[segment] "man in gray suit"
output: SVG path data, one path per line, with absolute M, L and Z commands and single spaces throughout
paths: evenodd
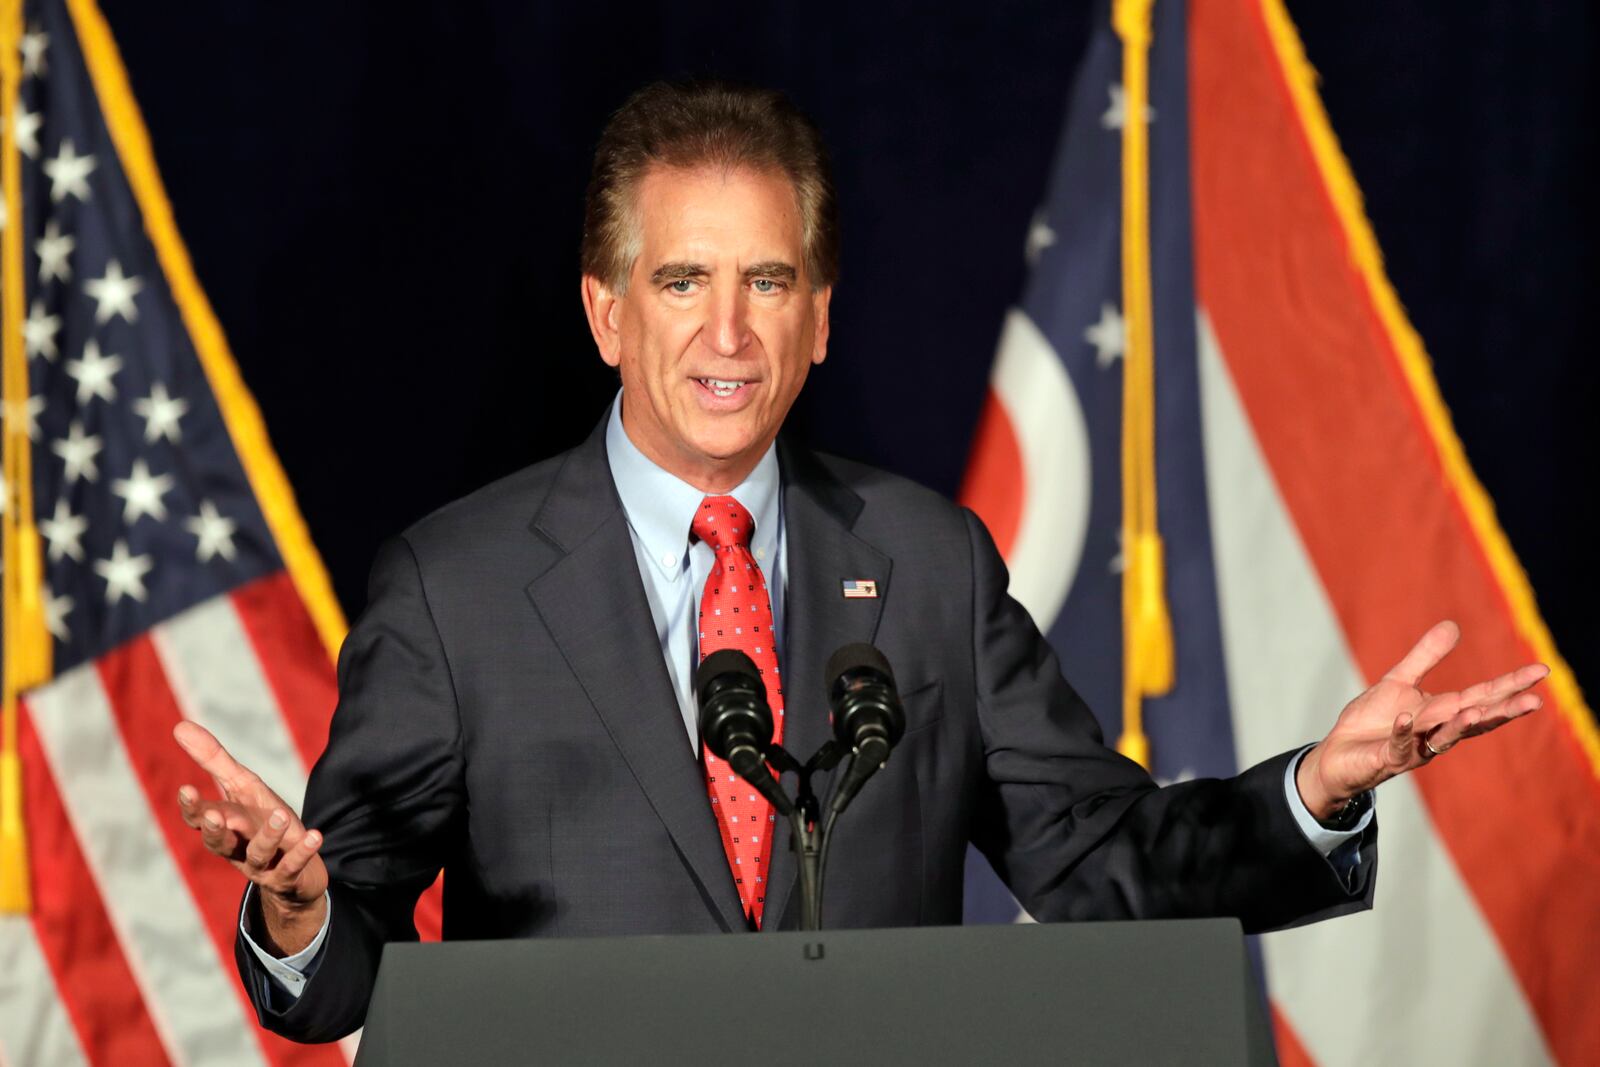
M 786 747 L 806 757 L 828 736 L 822 665 L 836 646 L 868 640 L 884 651 L 899 677 L 909 725 L 892 761 L 868 784 L 835 838 L 824 924 L 831 927 L 959 923 L 965 848 L 975 843 L 1035 918 L 1050 920 L 1231 914 L 1262 930 L 1368 906 L 1377 850 L 1371 789 L 1538 705 L 1536 664 L 1453 694 L 1426 695 L 1417 686 L 1458 639 L 1453 623 L 1438 624 L 1381 681 L 1349 703 L 1324 741 L 1221 780 L 1157 787 L 1140 768 L 1112 752 L 1024 610 L 1006 595 L 1007 573 L 976 517 L 905 480 L 779 441 L 779 430 L 811 367 L 826 356 L 838 233 L 826 159 L 816 129 L 775 92 L 657 84 L 634 95 L 609 124 L 597 152 L 586 212 L 581 295 L 601 358 L 620 371 L 622 391 L 588 441 L 439 510 L 384 546 L 373 568 L 370 603 L 339 656 L 340 705 L 307 792 L 305 822 L 198 725 L 180 724 L 177 739 L 220 786 L 221 800 L 181 790 L 182 817 L 249 879 L 236 955 L 263 1025 L 301 1040 L 330 1040 L 361 1025 L 383 942 L 411 938 L 415 898 L 444 869 L 447 938 L 737 931 L 796 925 L 795 856 L 772 846 L 763 913 L 742 890 L 707 794 L 690 684 L 700 637 L 694 619 L 714 556 L 689 526 L 707 498 L 733 498 L 754 520 L 747 547 L 764 580 L 784 679 Z

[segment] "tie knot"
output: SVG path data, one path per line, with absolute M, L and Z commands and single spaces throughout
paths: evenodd
M 706 496 L 691 523 L 691 529 L 695 536 L 718 550 L 733 546 L 748 546 L 751 537 L 753 521 L 748 511 L 732 496 Z

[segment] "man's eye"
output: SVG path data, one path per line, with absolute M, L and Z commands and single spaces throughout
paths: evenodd
M 758 293 L 767 294 L 775 293 L 783 289 L 783 284 L 774 279 L 766 278 L 758 278 L 753 280 L 752 285 Z
M 690 279 L 678 279 L 668 284 L 668 291 L 681 295 L 685 295 L 693 291 L 694 282 Z

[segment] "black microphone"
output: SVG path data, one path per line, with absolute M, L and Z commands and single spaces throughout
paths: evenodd
M 727 762 L 742 779 L 768 799 L 778 811 L 787 816 L 794 810 L 791 802 L 766 765 L 765 751 L 772 739 L 774 723 L 761 674 L 749 655 L 734 649 L 724 649 L 707 656 L 696 672 L 694 685 L 699 713 L 699 727 L 705 748 Z
M 854 755 L 846 775 L 835 794 L 830 807 L 834 814 L 843 812 L 869 778 L 884 765 L 892 748 L 901 738 L 905 729 L 905 715 L 899 699 L 892 670 L 886 658 L 870 644 L 860 643 L 841 647 L 830 658 L 824 671 L 835 739 Z

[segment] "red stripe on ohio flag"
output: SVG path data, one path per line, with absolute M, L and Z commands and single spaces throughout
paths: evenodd
M 1280 1067 L 1316 1067 L 1316 1062 L 1300 1040 L 1286 1016 L 1274 1006 L 1271 1013 L 1271 1020 L 1275 1045 Z
M 1364 676 L 1376 680 L 1435 620 L 1454 617 L 1463 627 L 1462 646 L 1426 680 L 1435 692 L 1462 685 L 1532 659 L 1444 469 L 1338 221 L 1278 66 L 1259 7 L 1221 2 L 1195 5 L 1191 57 L 1197 285 L 1259 442 Z M 1600 1062 L 1600 1013 L 1592 1012 L 1594 920 L 1600 911 L 1600 785 L 1561 715 L 1550 708 L 1486 740 L 1469 743 L 1415 777 L 1434 824 L 1499 940 L 1557 1056 L 1567 1063 Z
M 246 882 L 242 875 L 204 847 L 199 834 L 183 823 L 175 801 L 179 786 L 194 783 L 204 796 L 216 797 L 213 786 L 172 740 L 172 729 L 183 718 L 149 636 L 134 639 L 101 658 L 96 665 L 126 750 L 174 860 L 180 870 L 225 972 L 235 971 L 233 947 L 237 930 L 239 901 Z M 264 1030 L 254 1030 L 268 1062 L 284 1067 L 319 1064 L 342 1067 L 346 1060 L 333 1047 L 296 1044 Z M 241 983 L 232 983 L 249 1017 L 255 1014 Z M 184 906 L 176 898 L 162 906 Z
M 33 927 L 39 944 L 51 970 L 60 999 L 91 1062 L 114 1067 L 130 1064 L 159 1066 L 170 1062 L 119 942 L 64 807 L 63 800 L 25 708 L 20 718 L 19 751 L 23 767 L 24 808 L 28 822 L 34 895 Z
M 963 505 L 973 510 L 988 529 L 1003 557 L 1008 558 L 1016 539 L 1025 505 L 1026 489 L 1021 449 L 1013 425 L 997 393 L 991 388 L 987 393 L 977 427 L 971 453 L 958 498 Z
M 419 896 L 417 904 L 414 910 L 413 919 L 420 940 L 427 942 L 440 941 L 442 937 L 442 907 L 443 873 L 441 872 L 432 885 Z

